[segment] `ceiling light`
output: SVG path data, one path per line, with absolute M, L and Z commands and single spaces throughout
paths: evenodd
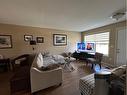
M 125 16 L 125 12 L 117 12 L 113 14 L 110 18 L 117 20 L 118 20 L 124 16 Z

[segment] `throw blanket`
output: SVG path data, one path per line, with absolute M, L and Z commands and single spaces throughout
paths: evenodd
M 80 92 L 84 95 L 93 95 L 94 91 L 95 84 L 94 75 L 95 74 L 92 74 L 88 75 L 84 77 L 79 80 L 79 88 Z

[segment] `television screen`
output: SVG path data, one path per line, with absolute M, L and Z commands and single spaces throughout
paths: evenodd
M 93 52 L 95 52 L 95 43 L 91 42 L 86 42 L 88 43 L 84 42 L 82 43 L 77 43 L 77 50 L 80 51 Z
M 77 43 L 77 48 L 80 52 L 80 50 L 85 50 L 85 43 Z
M 88 51 L 95 52 L 95 43 L 88 42 L 90 43 L 86 43 L 86 50 Z

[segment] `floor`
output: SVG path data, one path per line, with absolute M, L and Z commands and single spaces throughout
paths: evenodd
M 71 72 L 67 70 L 63 70 L 63 82 L 61 86 L 57 86 L 51 87 L 47 89 L 42 90 L 36 93 L 33 94 L 37 95 L 80 95 L 80 93 L 78 89 L 78 83 L 80 78 L 92 73 L 93 72 L 90 67 L 91 66 L 87 66 L 83 63 L 85 62 L 77 61 L 75 61 L 71 63 L 75 70 L 71 71 Z M 4 73 L 0 73 L 0 95 L 10 95 L 10 88 L 9 84 L 10 86 L 9 82 L 10 78 L 11 78 L 12 72 L 6 72 Z M 19 92 L 14 95 L 31 95 L 30 92 Z

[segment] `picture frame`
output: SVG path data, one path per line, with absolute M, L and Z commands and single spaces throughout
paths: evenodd
M 24 41 L 28 42 L 32 40 L 33 40 L 33 36 L 31 35 L 24 35 Z
M 10 35 L 0 35 L 0 49 L 12 48 L 12 36 Z
M 53 45 L 56 46 L 62 46 L 67 45 L 67 35 L 63 34 L 53 34 Z
M 44 43 L 44 37 L 36 37 L 37 44 L 38 43 Z

